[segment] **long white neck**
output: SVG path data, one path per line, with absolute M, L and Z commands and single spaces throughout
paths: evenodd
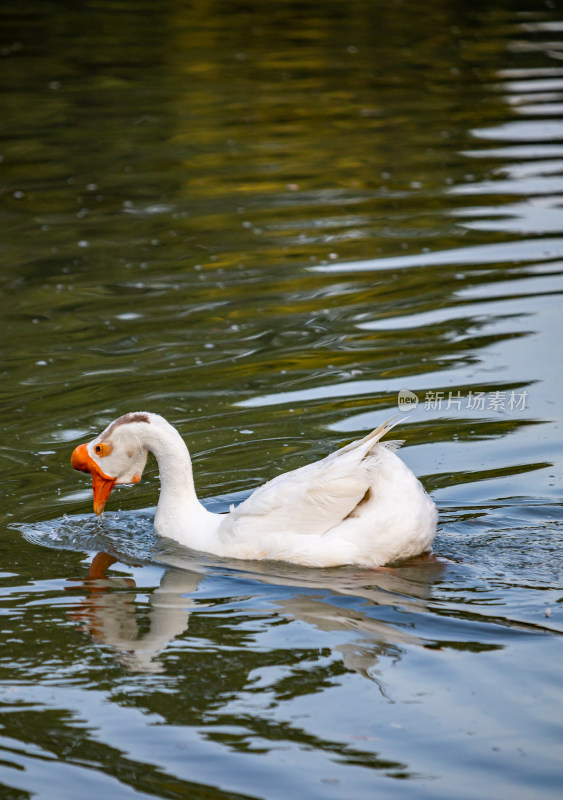
M 187 447 L 177 430 L 162 417 L 155 414 L 147 415 L 150 421 L 149 425 L 140 423 L 137 430 L 142 434 L 140 438 L 142 445 L 155 455 L 158 464 L 161 487 L 161 496 L 180 494 L 192 501 L 197 501 L 195 489 L 190 455 Z
M 155 518 L 155 527 L 158 533 L 199 549 L 207 549 L 200 535 L 217 528 L 219 520 L 215 521 L 217 516 L 206 510 L 197 497 L 194 484 L 191 460 L 187 446 L 176 429 L 161 416 L 148 413 L 149 424 L 139 423 L 138 428 L 141 444 L 155 455 L 159 467 L 160 487 L 160 495 Z

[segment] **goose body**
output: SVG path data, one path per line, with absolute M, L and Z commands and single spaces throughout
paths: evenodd
M 344 447 L 321 460 L 276 477 L 256 490 L 237 507 L 224 514 L 211 513 L 199 501 L 195 492 L 190 455 L 180 433 L 160 415 L 135 411 L 117 419 L 90 443 L 81 445 L 73 451 L 71 463 L 74 468 L 92 474 L 95 512 L 101 514 L 114 484 L 139 483 L 149 451 L 155 455 L 159 468 L 161 488 L 154 524 L 157 534 L 173 539 L 187 547 L 229 558 L 282 560 L 306 566 L 327 567 L 349 564 L 374 567 L 418 555 L 430 549 L 436 531 L 437 513 L 435 506 L 416 477 L 395 452 L 400 443 L 379 441 L 394 426 L 388 421 L 363 438 Z

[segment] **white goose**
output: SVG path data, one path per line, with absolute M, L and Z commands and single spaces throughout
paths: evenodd
M 327 567 L 349 564 L 375 567 L 429 551 L 436 531 L 437 513 L 435 506 L 414 474 L 394 452 L 401 443 L 379 441 L 394 425 L 388 420 L 371 433 L 318 461 L 277 477 L 256 490 L 237 507 L 224 514 L 211 513 L 199 502 L 195 490 L 189 452 L 177 430 L 159 415 L 146 412 L 127 413 L 113 422 L 92 442 L 78 446 L 72 454 L 72 467 L 92 475 L 95 513 L 101 514 L 114 485 L 139 483 L 149 451 L 155 454 L 159 467 L 161 490 L 154 523 L 157 534 L 173 539 L 190 548 L 230 558 L 282 560 L 306 566 Z

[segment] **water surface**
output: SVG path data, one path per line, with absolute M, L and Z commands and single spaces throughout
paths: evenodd
M 0 10 L 0 176 L 2 357 L 0 467 L 4 489 L 0 576 L 4 621 L 0 673 L 0 796 L 8 798 L 100 797 L 297 798 L 556 798 L 561 788 L 561 408 L 561 294 L 563 287 L 563 25 L 556 4 L 537 2 L 347 2 L 196 3 L 53 2 Z M 155 538 L 151 522 L 159 484 L 153 462 L 138 487 L 115 490 L 102 520 L 93 518 L 88 480 L 69 469 L 70 452 L 123 412 L 144 409 L 161 413 L 178 427 L 192 451 L 198 493 L 216 510 L 224 510 L 266 479 L 327 454 L 395 413 L 401 389 L 416 396 L 401 425 L 402 455 L 435 498 L 441 515 L 434 556 L 384 571 L 303 569 L 283 564 L 222 561 Z

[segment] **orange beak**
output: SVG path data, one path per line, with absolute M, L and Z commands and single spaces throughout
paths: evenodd
M 92 477 L 92 481 L 94 502 L 93 505 L 95 513 L 99 516 L 103 511 L 106 503 L 116 482 L 116 478 L 110 477 L 105 474 L 91 457 L 88 452 L 86 443 L 75 448 L 71 457 L 71 466 L 76 470 L 90 473 Z

